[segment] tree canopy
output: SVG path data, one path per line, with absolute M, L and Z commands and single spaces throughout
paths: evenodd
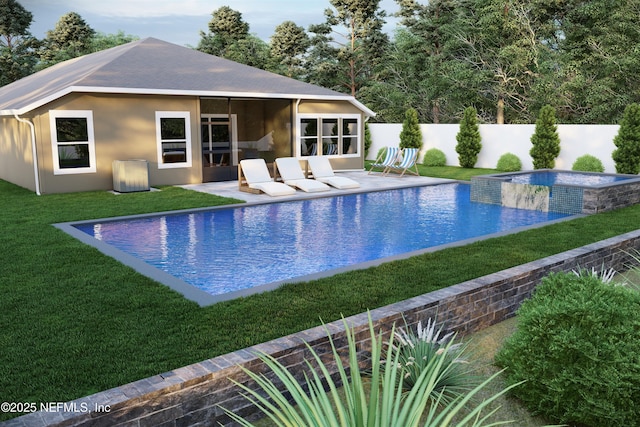
M 619 123 L 628 105 L 640 102 L 640 28 L 640 0 L 417 0 L 397 0 L 399 22 L 392 34 L 383 30 L 388 15 L 380 6 L 380 0 L 328 0 L 324 15 L 306 29 L 289 19 L 277 25 L 269 42 L 253 35 L 241 12 L 226 6 L 213 10 L 207 32 L 200 31 L 198 50 L 353 95 L 378 114 L 374 121 L 402 122 L 407 109 L 414 109 L 422 123 L 459 123 L 467 106 L 476 107 L 479 122 L 488 123 L 533 123 L 544 105 L 552 106 L 560 123 Z M 75 12 L 66 13 L 42 41 L 28 33 L 33 16 L 15 0 L 0 0 L 0 85 L 4 85 L 59 61 L 133 40 L 134 36 L 101 34 L 95 31 Z

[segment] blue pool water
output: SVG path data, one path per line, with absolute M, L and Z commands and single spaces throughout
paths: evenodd
M 547 221 L 568 216 L 563 214 L 515 209 L 470 201 L 470 186 L 466 184 L 448 184 L 269 204 L 219 209 L 96 223 L 74 225 L 80 230 L 146 262 L 212 295 L 218 295 L 384 258 Z
M 516 174 L 510 177 L 511 182 L 525 184 L 549 186 L 558 185 L 574 185 L 586 187 L 597 185 L 608 184 L 625 180 L 630 179 L 630 176 L 610 175 L 598 175 L 585 173 L 557 172 L 543 171 L 545 172 L 539 172 Z

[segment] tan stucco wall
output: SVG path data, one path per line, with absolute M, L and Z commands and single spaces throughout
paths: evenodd
M 20 122 L 13 117 L 0 117 L 0 178 L 25 188 L 35 191 L 35 175 L 33 165 L 33 153 L 31 143 L 31 131 L 28 124 Z
M 361 146 L 359 152 L 361 156 L 353 157 L 341 157 L 331 158 L 332 167 L 336 170 L 358 170 L 364 168 L 364 130 L 365 116 L 356 106 L 346 101 L 338 101 L 334 102 L 324 101 L 302 101 L 298 107 L 298 112 L 302 114 L 310 114 L 314 113 L 325 114 L 360 114 L 361 118 L 361 127 L 359 131 L 361 136 L 360 141 Z
M 51 193 L 113 189 L 112 165 L 114 160 L 142 159 L 149 162 L 149 182 L 151 186 L 196 183 L 202 180 L 199 120 L 199 100 L 193 97 L 127 96 L 92 94 L 71 94 L 40 108 L 34 118 L 38 134 L 37 139 L 39 162 L 41 170 L 41 183 L 42 193 Z M 89 110 L 93 112 L 93 116 L 96 158 L 96 173 L 87 173 L 64 175 L 54 175 L 53 166 L 49 111 L 54 109 L 63 110 Z M 156 111 L 189 111 L 191 119 L 191 135 L 193 160 L 191 168 L 158 169 L 155 117 Z
M 113 189 L 112 165 L 114 160 L 142 159 L 149 162 L 149 181 L 151 186 L 188 184 L 202 182 L 202 154 L 200 144 L 200 113 L 225 113 L 229 110 L 226 100 L 201 100 L 197 97 L 177 96 L 120 95 L 100 94 L 73 94 L 63 97 L 24 116 L 35 124 L 41 194 Z M 50 110 L 87 110 L 93 112 L 96 166 L 96 173 L 54 175 L 50 127 Z M 252 141 L 260 138 L 269 132 L 274 131 L 275 150 L 271 154 L 274 158 L 292 155 L 294 128 L 293 118 L 295 101 L 287 100 L 232 100 L 232 113 L 238 114 L 238 139 Z M 29 189 L 35 190 L 30 129 L 27 124 L 19 123 L 14 117 L 2 117 L 0 121 L 0 178 Z M 189 111 L 191 119 L 192 167 L 164 169 L 158 169 L 155 115 L 156 111 Z M 361 143 L 364 136 L 364 118 L 361 111 L 349 102 L 303 101 L 297 105 L 299 113 L 342 114 L 362 114 Z M 361 146 L 361 156 L 346 158 L 332 158 L 332 166 L 337 169 L 362 169 L 364 165 L 363 150 Z

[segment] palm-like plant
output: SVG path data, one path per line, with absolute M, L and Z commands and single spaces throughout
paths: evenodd
M 244 369 L 247 374 L 265 393 L 251 389 L 239 383 L 235 382 L 244 392 L 245 397 L 251 402 L 278 426 L 372 427 L 413 426 L 449 426 L 457 416 L 456 425 L 477 427 L 507 424 L 508 422 L 487 423 L 488 419 L 496 410 L 482 414 L 488 404 L 506 392 L 506 389 L 472 407 L 470 406 L 471 398 L 499 374 L 494 375 L 467 393 L 447 402 L 441 399 L 441 393 L 434 403 L 432 397 L 439 380 L 446 372 L 450 359 L 443 357 L 434 357 L 416 379 L 414 384 L 407 392 L 403 390 L 403 374 L 401 369 L 383 369 L 382 365 L 397 366 L 400 360 L 399 346 L 394 345 L 395 326 L 392 330 L 383 361 L 383 335 L 374 331 L 373 324 L 369 316 L 369 328 L 371 336 L 371 368 L 367 379 L 360 368 L 354 333 L 343 319 L 348 343 L 347 366 L 343 361 L 328 330 L 329 340 L 340 380 L 344 386 L 342 393 L 319 355 L 307 344 L 314 363 L 306 361 L 311 374 L 305 376 L 306 390 L 286 368 L 271 356 L 264 354 L 259 357 L 273 372 L 286 390 L 282 392 L 274 382 L 266 377 Z M 228 416 L 243 426 L 252 426 L 252 424 L 226 409 Z M 453 344 L 450 342 L 443 347 L 443 352 L 448 352 Z M 464 415 L 460 414 L 464 407 L 468 412 Z

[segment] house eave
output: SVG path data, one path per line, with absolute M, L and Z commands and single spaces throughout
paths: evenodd
M 21 108 L 16 109 L 0 110 L 0 116 L 12 116 L 15 114 L 22 115 L 49 103 L 71 93 L 95 93 L 112 94 L 181 96 L 204 97 L 243 98 L 270 99 L 293 99 L 327 101 L 345 101 L 349 102 L 362 111 L 367 116 L 372 117 L 377 114 L 368 108 L 351 96 L 346 95 L 342 96 L 284 93 L 240 92 L 164 89 L 136 88 L 104 87 L 76 86 L 69 87 L 45 97 L 39 99 Z

